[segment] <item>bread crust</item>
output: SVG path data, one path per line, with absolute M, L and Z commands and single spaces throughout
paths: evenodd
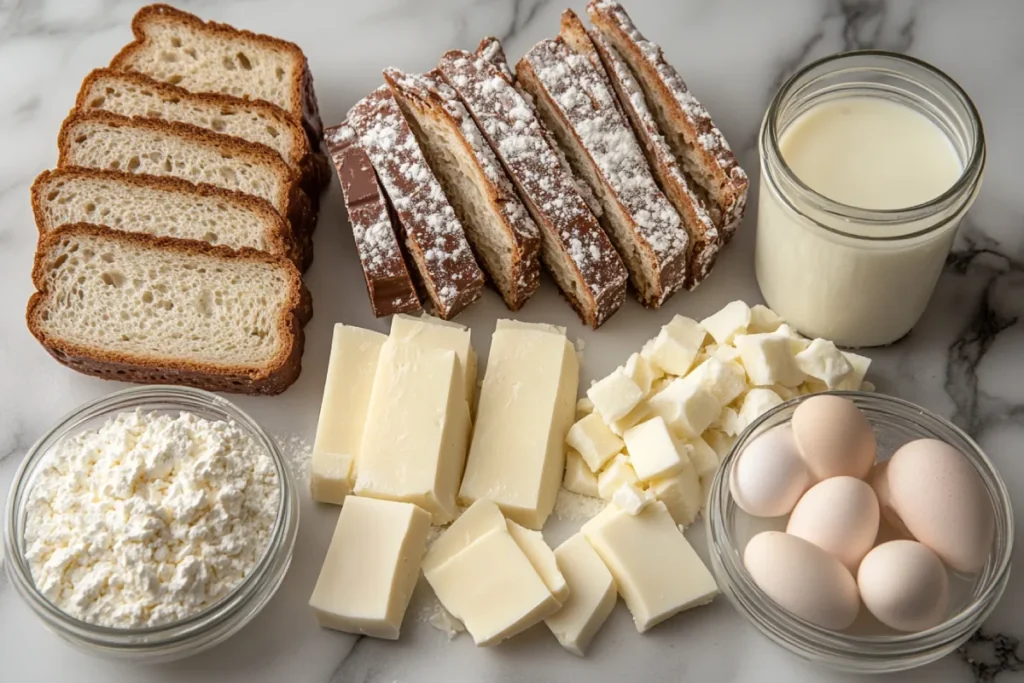
M 263 236 L 269 247 L 267 251 L 271 255 L 289 258 L 297 267 L 301 267 L 301 255 L 287 224 L 269 203 L 258 197 L 206 184 L 197 184 L 175 177 L 128 173 L 83 167 L 66 167 L 43 171 L 35 180 L 31 189 L 31 199 L 36 225 L 41 236 L 60 226 L 48 224 L 43 206 L 46 201 L 44 194 L 51 182 L 68 181 L 84 178 L 116 182 L 143 188 L 150 188 L 188 196 L 197 195 L 206 198 L 214 198 L 259 214 L 270 226 Z
M 111 60 L 110 67 L 121 70 L 133 70 L 128 65 L 133 54 L 143 47 L 147 39 L 145 31 L 148 22 L 170 21 L 185 24 L 197 31 L 205 32 L 231 39 L 245 38 L 271 48 L 288 52 L 301 66 L 301 77 L 290 84 L 292 107 L 285 110 L 302 125 L 308 136 L 312 149 L 318 149 L 323 135 L 323 127 L 320 115 L 311 72 L 305 54 L 295 43 L 271 36 L 236 28 L 230 25 L 211 21 L 205 21 L 194 15 L 165 4 L 158 3 L 142 7 L 135 15 L 131 25 L 135 40 L 127 45 Z
M 26 321 L 30 332 L 57 361 L 80 372 L 98 377 L 139 383 L 181 384 L 209 390 L 256 395 L 269 395 L 281 393 L 296 380 L 300 373 L 304 340 L 303 325 L 312 315 L 311 298 L 292 262 L 247 247 L 237 251 L 196 241 L 115 231 L 96 225 L 78 223 L 64 226 L 41 236 L 32 272 L 32 278 L 37 290 L 30 298 L 26 313 Z M 40 317 L 47 302 L 46 276 L 49 251 L 66 237 L 94 236 L 150 248 L 169 250 L 188 256 L 202 255 L 256 261 L 279 266 L 287 271 L 290 281 L 288 302 L 278 316 L 278 330 L 286 341 L 277 355 L 260 368 L 232 365 L 219 366 L 175 359 L 137 355 L 84 346 L 50 337 L 40 328 Z
M 223 154 L 246 159 L 249 163 L 259 166 L 269 166 L 282 181 L 277 195 L 272 203 L 279 214 L 290 223 L 293 236 L 300 249 L 302 269 L 308 268 L 312 261 L 312 235 L 316 222 L 316 213 L 308 197 L 299 185 L 297 176 L 276 151 L 265 146 L 224 135 L 184 123 L 166 121 L 161 119 L 131 118 L 104 111 L 81 112 L 73 110 L 63 123 L 58 138 L 58 168 L 65 168 L 74 164 L 70 158 L 76 129 L 79 125 L 99 124 L 120 128 L 140 129 L 180 138 L 212 147 Z

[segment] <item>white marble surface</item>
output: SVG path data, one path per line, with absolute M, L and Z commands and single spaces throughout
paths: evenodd
M 1016 500 L 1024 500 L 1024 354 L 1024 196 L 1019 190 L 1024 141 L 1019 129 L 1024 100 L 1020 39 L 1024 5 L 1015 2 L 797 1 L 632 0 L 628 6 L 642 30 L 661 43 L 756 177 L 755 135 L 762 113 L 781 80 L 806 61 L 844 49 L 881 48 L 907 52 L 944 68 L 966 88 L 982 112 L 991 151 L 986 181 L 923 321 L 909 338 L 890 348 L 874 351 L 871 377 L 882 391 L 908 398 L 956 419 L 990 452 Z M 421 585 L 399 643 L 359 639 L 318 629 L 305 606 L 337 512 L 305 503 L 293 567 L 280 593 L 253 623 L 228 643 L 183 663 L 142 668 L 82 656 L 48 633 L 22 604 L 5 578 L 0 578 L 0 680 L 12 683 L 64 681 L 111 682 L 204 681 L 262 683 L 616 680 L 639 677 L 651 681 L 847 681 L 792 659 L 762 639 L 724 600 L 675 619 L 641 638 L 620 606 L 584 661 L 562 652 L 542 628 L 498 648 L 477 651 L 466 636 L 449 642 L 420 615 L 431 604 Z M 45 428 L 82 401 L 115 390 L 119 385 L 81 376 L 56 364 L 32 339 L 21 320 L 31 288 L 29 273 L 36 236 L 27 195 L 33 177 L 56 161 L 55 136 L 85 73 L 107 61 L 130 37 L 129 20 L 139 3 L 132 0 L 0 0 L 0 433 L 0 487 L 6 490 L 22 455 Z M 513 60 L 537 40 L 553 35 L 566 0 L 262 0 L 182 1 L 182 6 L 205 17 L 288 38 L 300 44 L 310 58 L 325 124 L 337 123 L 355 100 L 379 84 L 382 66 L 428 69 L 446 48 L 472 48 L 484 34 L 501 35 Z M 315 263 L 307 277 L 317 312 L 308 328 L 303 377 L 278 398 L 238 401 L 283 442 L 299 463 L 313 435 L 333 322 L 340 321 L 386 329 L 386 323 L 370 319 L 351 241 L 345 236 L 339 189 L 333 186 L 324 198 Z M 752 274 L 753 216 L 749 216 L 739 238 L 720 261 L 713 277 L 694 294 L 677 296 L 660 312 L 645 311 L 632 301 L 598 333 L 582 329 L 549 282 L 523 312 L 522 318 L 568 324 L 571 336 L 585 339 L 584 383 L 609 371 L 675 312 L 700 317 L 735 298 L 760 300 Z M 1007 681 L 1023 676 L 1014 636 L 1023 633 L 1024 567 L 1018 567 L 1007 594 L 985 630 L 986 637 L 968 650 L 911 674 L 878 679 L 930 682 Z M 463 316 L 482 355 L 502 306 L 490 293 Z M 566 523 L 551 530 L 553 541 L 570 530 Z

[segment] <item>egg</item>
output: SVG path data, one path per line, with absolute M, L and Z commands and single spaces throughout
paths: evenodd
M 982 569 L 990 553 L 995 529 L 994 513 L 991 502 L 979 474 L 965 456 L 952 446 L 934 439 L 920 439 L 904 445 L 890 459 L 884 475 L 891 506 L 912 536 L 933 551 L 945 563 L 956 571 L 974 573 Z
M 842 630 L 850 626 L 857 617 L 860 604 L 856 582 L 850 572 L 835 558 L 808 541 L 779 531 L 765 531 L 753 537 L 744 549 L 744 565 L 755 583 L 774 601 L 784 609 L 805 620 L 827 629 Z
M 822 394 L 805 399 L 795 410 L 792 419 L 792 428 L 799 451 L 815 479 L 820 481 L 834 476 L 850 476 L 863 479 L 867 476 L 876 458 L 877 448 L 875 435 L 867 419 L 851 400 L 841 396 Z
M 847 475 L 827 479 L 812 486 L 800 499 L 793 510 L 788 522 L 786 532 L 814 544 L 837 559 L 852 572 L 856 572 L 858 565 L 874 544 L 879 526 L 879 504 L 873 489 L 862 480 Z
M 866 608 L 881 622 L 896 630 L 907 632 L 923 631 L 939 624 L 945 619 L 949 605 L 949 582 L 946 570 L 938 556 L 922 544 L 912 540 L 896 540 L 878 545 L 865 556 L 858 570 L 857 581 L 861 597 Z
M 811 475 L 796 447 L 791 427 L 787 424 L 775 427 L 756 437 L 739 455 L 730 477 L 730 491 L 736 503 L 744 512 L 759 517 L 775 517 L 788 514 L 812 483 Z

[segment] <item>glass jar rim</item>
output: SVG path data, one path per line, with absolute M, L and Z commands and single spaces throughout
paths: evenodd
M 975 193 L 985 166 L 987 154 L 984 130 L 980 115 L 972 100 L 958 83 L 942 70 L 922 60 L 903 54 L 882 50 L 853 50 L 834 54 L 814 61 L 799 70 L 783 83 L 773 98 L 766 113 L 760 139 L 762 150 L 762 173 L 770 178 L 772 169 L 766 168 L 763 159 L 765 146 L 772 154 L 772 160 L 779 173 L 822 213 L 843 220 L 853 219 L 857 222 L 870 225 L 905 224 L 925 219 L 944 209 L 959 204 L 968 204 Z M 894 209 L 868 209 L 847 204 L 826 197 L 802 181 L 786 162 L 779 147 L 778 115 L 781 107 L 804 77 L 823 66 L 862 57 L 875 57 L 912 66 L 929 74 L 945 86 L 967 113 L 974 145 L 959 177 L 945 192 L 925 202 L 913 206 Z M 844 237 L 867 242 L 891 242 L 913 239 L 937 230 L 950 221 L 958 218 L 959 210 L 946 219 L 911 233 L 886 236 L 870 236 L 845 231 L 813 219 L 793 205 L 789 198 L 782 196 L 782 200 L 793 210 L 812 221 L 818 227 Z M 902 72 L 904 78 L 916 79 Z M 871 67 L 855 67 L 866 70 Z

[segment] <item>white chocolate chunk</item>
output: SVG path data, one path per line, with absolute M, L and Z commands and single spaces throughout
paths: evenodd
M 560 610 L 546 619 L 545 623 L 563 647 L 570 652 L 582 657 L 614 608 L 618 595 L 614 579 L 601 559 L 582 534 L 577 533 L 555 549 L 555 557 L 570 589 L 569 596 Z
M 735 436 L 742 432 L 743 426 L 740 420 L 738 412 L 729 406 L 723 408 L 718 418 L 710 426 L 710 428 L 717 429 L 731 436 Z
M 634 515 L 638 514 L 646 507 L 650 504 L 656 501 L 655 496 L 649 492 L 641 488 L 636 483 L 625 483 L 613 493 L 611 502 L 621 509 Z
M 701 385 L 699 377 L 687 377 L 674 379 L 663 390 L 651 397 L 648 403 L 653 413 L 662 418 L 675 435 L 687 438 L 698 436 L 717 418 L 723 406 L 713 394 Z
M 836 389 L 853 371 L 853 367 L 842 353 L 838 350 L 833 342 L 822 339 L 814 339 L 809 346 L 795 356 L 795 361 L 798 367 L 807 375 L 824 382 L 829 389 Z
M 460 504 L 467 505 L 484 498 L 497 502 L 506 516 L 529 528 L 540 529 L 553 509 L 564 471 L 566 437 L 574 418 L 579 371 L 574 348 L 559 330 L 550 326 L 518 323 L 499 326 L 493 335 L 464 474 L 458 496 Z
M 571 426 L 566 437 L 566 444 L 580 454 L 592 472 L 600 471 L 613 456 L 621 451 L 624 446 L 622 439 L 612 432 L 604 422 L 601 415 L 596 412 L 586 416 Z
M 669 477 L 653 480 L 649 485 L 650 492 L 660 501 L 664 503 L 676 524 L 685 527 L 694 522 L 699 514 L 703 500 L 700 488 L 700 480 L 695 467 L 690 462 L 686 462 L 678 471 Z
M 646 359 L 638 353 L 634 353 L 627 360 L 624 369 L 625 374 L 631 378 L 641 389 L 646 397 L 650 393 L 653 382 L 665 374 L 658 368 L 654 366 Z
M 688 448 L 687 454 L 699 477 L 712 476 L 719 466 L 720 459 L 714 449 L 702 438 L 698 437 L 687 443 Z
M 591 497 L 599 497 L 597 476 L 586 463 L 577 451 L 569 449 L 566 455 L 566 464 L 562 487 L 574 493 Z
M 640 481 L 648 481 L 655 478 L 669 476 L 681 467 L 686 456 L 680 453 L 666 424 L 661 417 L 654 417 L 627 430 L 623 437 L 632 467 Z
M 624 484 L 639 482 L 638 478 L 626 455 L 618 454 L 611 461 L 598 475 L 598 489 L 600 498 L 611 501 L 616 490 Z
M 349 496 L 345 500 L 321 571 L 309 603 L 322 627 L 380 638 L 397 639 L 418 576 L 430 526 L 430 514 L 413 504 Z
M 779 315 L 766 306 L 759 304 L 752 307 L 750 321 L 747 331 L 752 334 L 759 333 L 767 333 L 774 332 L 784 321 Z
M 665 374 L 681 376 L 689 370 L 702 346 L 706 335 L 705 329 L 694 320 L 678 315 L 661 329 L 658 336 L 650 342 L 650 348 L 646 353 L 640 352 L 651 364 Z
M 741 356 L 739 351 L 735 346 L 725 345 L 716 345 L 714 349 L 709 351 L 708 355 L 725 363 L 733 362 L 740 363 L 742 362 Z
M 600 414 L 606 422 L 611 422 L 619 419 L 627 414 L 644 398 L 645 394 L 639 386 L 620 368 L 608 376 L 597 382 L 587 391 L 587 395 L 594 404 L 596 412 Z
M 736 440 L 736 436 L 726 434 L 718 430 L 712 429 L 705 432 L 702 437 L 705 441 L 715 452 L 720 463 L 730 452 Z
M 570 593 L 570 589 L 558 566 L 553 550 L 548 546 L 540 531 L 531 530 L 517 524 L 511 520 L 507 520 L 507 530 L 523 551 L 551 593 L 559 603 L 565 602 Z
M 777 333 L 745 335 L 736 339 L 736 346 L 740 352 L 743 364 L 751 383 L 757 386 L 770 386 L 777 383 L 793 387 L 797 386 L 804 381 L 805 376 L 796 363 L 791 339 L 784 335 Z
M 769 389 L 763 388 L 754 388 L 749 391 L 744 398 L 739 414 L 739 422 L 744 430 L 761 415 L 784 402 L 780 396 Z
M 582 531 L 610 571 L 633 617 L 637 630 L 642 633 L 681 611 L 710 602 L 718 592 L 714 580 L 676 525 L 664 504 L 659 502 L 649 506 L 638 515 L 631 515 L 611 505 L 584 525 Z
M 578 420 L 594 412 L 594 404 L 588 397 L 584 396 L 576 402 L 575 417 Z
M 608 424 L 608 426 L 613 433 L 621 437 L 625 431 L 639 423 L 648 419 L 654 415 L 649 403 L 645 401 L 639 404 L 625 416 Z
M 715 357 L 710 357 L 692 370 L 687 376 L 687 380 L 695 382 L 708 391 L 723 405 L 727 405 L 747 390 L 746 374 L 743 367 L 738 362 L 725 362 Z
M 735 336 L 746 333 L 751 322 L 751 310 L 744 302 L 736 300 L 728 304 L 719 311 L 701 321 L 701 325 L 714 339 L 719 345 L 731 343 Z
M 310 472 L 311 493 L 314 500 L 325 503 L 341 504 L 354 486 L 355 464 L 359 451 L 373 384 L 381 348 L 387 338 L 384 334 L 336 323 L 333 332 L 332 345 L 312 456 Z
M 804 383 L 797 387 L 789 387 L 779 384 L 775 384 L 770 387 L 771 390 L 780 396 L 784 400 L 789 400 L 803 394 L 802 388 L 809 380 L 818 381 L 811 378 L 807 378 Z M 826 389 L 822 384 L 823 388 L 818 390 L 821 391 Z
M 454 351 L 458 357 L 460 366 L 460 376 L 464 383 L 464 395 L 468 405 L 472 407 L 477 386 L 477 357 L 471 343 L 471 330 L 463 325 L 424 314 L 418 318 L 404 314 L 393 315 L 390 338 L 398 340 L 412 341 L 421 347 Z
M 836 388 L 842 390 L 860 390 L 871 363 L 871 359 L 851 352 L 843 352 L 844 356 L 851 366 L 853 371 Z

